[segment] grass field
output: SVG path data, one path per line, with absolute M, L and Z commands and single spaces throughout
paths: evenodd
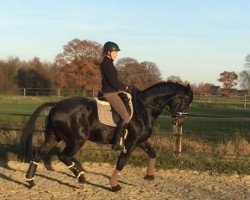
M 27 120 L 27 119 L 33 112 L 37 107 L 43 103 L 51 101 L 56 101 L 61 100 L 56 97 L 33 97 L 13 96 L 0 96 L 0 121 L 3 123 L 19 123 Z
M 225 135 L 229 140 L 231 137 L 240 136 L 250 138 L 250 109 L 237 108 L 225 107 L 227 108 L 219 107 L 210 107 L 204 108 L 198 103 L 194 102 L 189 110 L 189 114 L 187 118 L 187 121 L 184 126 L 184 133 L 189 134 L 197 134 L 203 136 L 201 137 L 210 136 L 217 137 L 219 142 Z M 60 100 L 56 97 L 34 97 L 12 96 L 0 96 L 0 120 L 1 124 L 21 124 L 25 123 L 29 116 L 38 106 L 45 102 L 52 101 L 56 101 Z M 171 129 L 171 121 L 169 117 L 167 112 L 164 112 L 157 121 L 156 127 L 161 131 L 158 132 L 169 133 Z M 40 123 L 43 123 L 44 117 L 48 111 L 41 113 Z
M 250 157 L 250 148 L 249 144 L 250 138 L 250 108 L 243 109 L 241 104 L 229 104 L 221 102 L 215 105 L 211 104 L 204 108 L 202 103 L 198 102 L 194 102 L 189 110 L 187 121 L 184 125 L 183 131 L 184 135 L 183 140 L 183 152 L 181 156 L 174 155 L 173 148 L 174 139 L 171 130 L 172 125 L 171 120 L 167 112 L 164 112 L 156 122 L 155 133 L 156 137 L 152 138 L 151 142 L 157 150 L 157 168 L 163 168 L 167 169 L 174 168 L 184 169 L 207 170 L 218 172 L 231 173 L 237 173 L 250 174 L 249 167 Z M 52 101 L 58 101 L 58 97 L 33 97 L 11 96 L 0 96 L 0 125 L 19 125 L 21 128 L 27 120 L 30 114 L 40 105 L 45 102 Z M 80 161 L 99 162 L 108 162 L 114 164 L 118 155 L 110 151 L 110 147 L 104 147 L 105 151 L 102 146 L 87 144 L 83 151 L 79 152 L 77 156 Z M 1 150 L 0 157 L 4 159 L 15 159 L 16 150 L 15 145 L 18 141 L 18 136 L 19 132 L 0 132 L 0 144 L 11 144 L 10 146 L 0 145 Z M 144 165 L 148 157 L 142 151 L 136 151 L 128 163 L 138 166 Z M 38 126 L 42 128 L 46 112 L 41 114 L 38 121 Z

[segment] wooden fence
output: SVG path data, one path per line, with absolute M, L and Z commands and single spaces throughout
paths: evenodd
M 16 96 L 14 95 L 23 96 L 56 96 L 59 98 L 63 97 L 76 96 L 89 96 L 93 97 L 96 96 L 97 92 L 96 90 L 89 91 L 83 90 L 85 89 L 73 88 L 66 89 L 58 88 L 0 88 L 0 95 L 11 95 Z
M 67 89 L 55 88 L 14 88 L 16 89 L 10 88 L 0 88 L 0 95 L 17 96 L 15 95 L 22 96 L 48 96 L 62 98 L 64 97 L 81 96 L 95 97 L 97 95 L 98 91 L 95 90 L 91 91 L 85 91 L 84 89 L 74 88 Z M 235 104 L 242 105 L 243 108 L 246 108 L 250 106 L 250 94 L 233 95 L 229 96 L 223 95 L 211 95 L 204 93 L 202 94 L 195 94 L 194 97 L 194 102 L 202 104 L 205 108 L 213 104 Z
M 229 104 L 234 105 L 238 105 L 244 107 L 242 108 L 246 108 L 250 106 L 250 95 L 246 94 L 242 95 L 234 95 L 230 96 L 216 95 L 211 95 L 204 93 L 206 94 L 194 95 L 194 102 L 199 103 L 201 103 L 205 108 L 209 106 L 210 105 L 216 104 L 220 104 L 229 105 Z

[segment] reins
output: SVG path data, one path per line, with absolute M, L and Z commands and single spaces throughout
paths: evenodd
M 153 109 L 157 111 L 161 112 L 163 111 L 150 104 L 140 98 L 136 97 L 136 99 L 141 100 L 139 101 L 143 102 L 144 105 Z M 187 115 L 187 113 L 180 112 L 176 112 L 176 114 L 172 115 L 170 109 L 166 107 L 163 108 L 169 113 L 172 118 L 175 118 L 177 116 Z M 177 106 L 177 108 L 179 108 L 180 104 L 184 99 L 183 97 L 178 103 Z
M 150 104 L 146 102 L 140 98 L 136 97 L 136 99 L 141 100 L 139 101 L 143 102 L 144 105 L 149 107 L 160 112 L 161 112 L 163 111 Z M 171 115 L 171 114 L 170 110 L 166 107 L 164 109 L 168 111 L 170 115 Z

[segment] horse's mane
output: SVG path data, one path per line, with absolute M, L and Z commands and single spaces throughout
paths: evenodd
M 190 92 L 191 90 L 189 86 L 186 86 L 175 82 L 167 81 L 163 81 L 158 83 L 157 83 L 145 89 L 140 91 L 139 94 L 141 96 L 149 96 L 153 94 L 154 95 L 158 95 L 165 94 L 166 92 L 166 91 L 170 93 L 182 92 L 183 90 L 186 93 Z

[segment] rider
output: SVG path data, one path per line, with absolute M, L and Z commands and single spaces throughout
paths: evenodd
M 119 96 L 118 95 L 119 90 L 123 91 L 127 91 L 129 90 L 129 86 L 127 86 L 122 83 L 118 80 L 118 74 L 113 62 L 117 56 L 118 52 L 120 49 L 118 45 L 116 43 L 108 41 L 104 44 L 103 49 L 103 53 L 104 57 L 102 62 L 100 65 L 100 69 L 102 80 L 102 92 L 104 96 L 116 112 L 120 115 L 121 119 L 118 123 L 114 133 L 112 149 L 116 151 L 122 149 L 124 144 L 120 144 L 120 140 L 125 130 L 130 119 L 129 113 L 128 112 L 123 102 Z

